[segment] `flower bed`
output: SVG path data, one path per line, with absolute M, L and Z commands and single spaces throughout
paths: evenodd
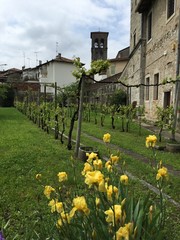
M 165 208 L 162 193 L 165 182 L 168 178 L 168 169 L 162 166 L 162 162 L 158 163 L 154 171 L 157 183 L 160 193 L 160 201 L 157 205 L 147 194 L 147 197 L 138 199 L 128 190 L 129 182 L 129 178 L 125 173 L 125 164 L 120 155 L 112 155 L 109 146 L 111 134 L 105 134 L 103 140 L 107 147 L 108 151 L 108 162 L 99 159 L 97 152 L 86 153 L 87 159 L 82 170 L 81 175 L 84 179 L 84 189 L 79 189 L 77 184 L 77 188 L 68 189 L 66 183 L 68 180 L 68 175 L 65 171 L 57 173 L 59 183 L 56 187 L 48 185 L 44 186 L 44 193 L 48 200 L 48 205 L 52 214 L 56 227 L 54 230 L 60 238 L 57 239 L 71 239 L 72 236 L 76 236 L 76 239 L 113 239 L 117 240 L 142 239 L 157 239 L 164 239 L 163 233 Z M 153 134 L 146 138 L 146 146 L 154 150 L 157 139 Z M 80 175 L 74 171 L 74 181 L 78 183 Z M 41 182 L 41 173 L 36 175 L 37 180 Z M 75 171 L 75 159 L 72 159 L 72 165 Z

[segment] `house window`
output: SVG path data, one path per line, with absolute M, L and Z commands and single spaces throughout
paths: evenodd
M 147 36 L 148 42 L 152 37 L 152 12 L 148 15 L 147 24 Z
M 133 36 L 133 45 L 135 48 L 136 44 L 136 31 L 135 29 Z
M 174 14 L 175 8 L 175 1 L 173 0 L 167 0 L 167 19 L 168 19 Z
M 133 74 L 135 71 L 135 65 L 133 64 L 132 68 L 133 66 Z
M 146 85 L 145 92 L 146 100 L 149 100 L 149 90 L 150 78 L 148 78 L 150 77 L 146 78 Z
M 158 87 L 159 81 L 159 73 L 158 73 L 154 75 L 154 86 L 155 84 L 154 89 L 154 93 L 153 98 L 154 100 L 158 100 L 158 95 L 159 85 Z

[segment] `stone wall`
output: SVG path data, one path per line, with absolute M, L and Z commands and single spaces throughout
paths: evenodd
M 159 74 L 159 83 L 172 79 L 176 79 L 177 58 L 178 48 L 179 10 L 180 0 L 175 1 L 175 12 L 167 21 L 167 9 L 166 5 L 167 1 L 163 0 L 152 1 L 152 6 L 148 5 L 148 7 L 144 12 L 140 13 L 136 12 L 139 1 L 131 0 L 131 18 L 130 41 L 130 59 L 126 67 L 121 76 L 121 79 L 130 85 L 145 83 L 148 76 L 150 84 L 154 84 L 155 74 Z M 165 107 L 165 96 L 167 92 L 170 96 L 170 105 L 174 105 L 175 91 L 175 84 L 167 84 L 158 87 L 158 99 L 154 101 L 154 87 L 149 87 L 149 100 L 146 100 L 145 87 L 139 88 L 131 88 L 130 102 L 137 101 L 137 105 L 145 105 L 146 118 L 150 120 L 156 120 L 156 106 Z M 148 14 L 152 11 L 152 38 L 147 42 L 147 28 Z

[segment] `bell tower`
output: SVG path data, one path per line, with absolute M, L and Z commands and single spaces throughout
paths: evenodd
M 91 40 L 92 38 L 91 45 L 91 61 L 100 60 L 98 59 L 107 60 L 107 46 L 108 32 L 103 32 L 97 31 L 99 32 L 91 32 Z

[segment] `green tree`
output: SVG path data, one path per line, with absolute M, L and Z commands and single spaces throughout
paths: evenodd
M 170 130 L 173 131 L 173 123 L 174 119 L 173 108 L 172 106 L 166 108 L 162 108 L 157 106 L 156 108 L 157 108 L 156 112 L 157 116 L 157 125 L 159 128 L 159 140 L 161 143 L 162 137 L 162 132 L 164 128 L 165 130 L 165 128 Z
M 76 102 L 76 98 L 78 91 L 78 81 L 76 81 L 65 87 L 59 91 L 58 96 L 58 101 L 60 106 L 67 106 L 72 103 L 74 104 L 75 100 Z
M 12 88 L 12 87 L 7 84 L 3 84 L 1 85 L 0 86 L 0 106 L 4 107 L 8 107 L 13 106 L 14 102 L 14 92 Z
M 126 105 L 127 94 L 121 89 L 118 90 L 111 96 L 110 101 L 110 105 L 116 105 L 114 106 L 118 107 L 122 105 Z

